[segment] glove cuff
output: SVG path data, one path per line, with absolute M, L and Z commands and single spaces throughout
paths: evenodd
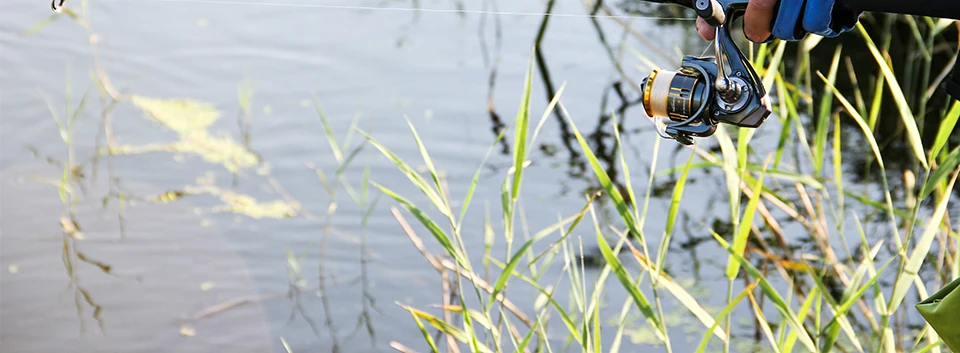
M 801 20 L 803 16 L 805 1 L 801 0 L 780 0 L 772 31 L 772 35 L 779 39 L 789 41 L 795 41 L 801 39 L 806 35 Z
M 853 29 L 857 23 L 862 12 L 854 12 L 840 6 L 836 6 L 835 0 L 780 0 L 772 32 L 773 37 L 789 41 L 798 41 L 810 33 L 832 38 Z
M 862 12 L 854 12 L 842 7 L 837 7 L 834 0 L 806 0 L 806 4 L 802 22 L 803 28 L 806 32 L 817 34 L 826 37 L 835 37 L 854 28 Z

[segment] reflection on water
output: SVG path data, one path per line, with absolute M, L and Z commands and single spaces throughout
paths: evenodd
M 431 1 L 392 1 L 381 6 L 481 10 L 494 13 L 380 12 L 145 2 L 134 9 L 119 2 L 68 3 L 85 27 L 63 15 L 43 27 L 25 31 L 48 15 L 49 9 L 24 0 L 0 5 L 0 11 L 19 14 L 0 26 L 4 47 L 0 77 L 3 89 L 2 220 L 2 346 L 18 352 L 79 351 L 280 351 L 382 352 L 393 339 L 414 346 L 422 335 L 403 306 L 421 308 L 453 304 L 452 267 L 446 258 L 425 261 L 420 251 L 437 251 L 429 242 L 423 249 L 414 248 L 373 182 L 420 202 L 425 198 L 353 128 L 360 128 L 410 162 L 421 155 L 404 116 L 416 127 L 452 195 L 464 195 L 489 145 L 513 122 L 528 64 L 535 68 L 533 112 L 541 112 L 561 88 L 568 115 L 555 109 L 547 119 L 526 178 L 523 212 L 532 225 L 553 224 L 558 213 L 578 212 L 584 197 L 599 188 L 567 121 L 574 120 L 617 188 L 627 188 L 613 125 L 621 132 L 633 188 L 645 191 L 653 159 L 658 161 L 645 231 L 659 235 L 679 172 L 661 172 L 685 164 L 690 152 L 671 142 L 661 142 L 640 108 L 636 80 L 653 66 L 674 67 L 682 53 L 700 53 L 706 48 L 689 21 L 650 20 L 692 16 L 674 7 L 624 2 L 484 2 L 479 3 Z M 720 253 L 708 231 L 731 235 L 722 171 L 705 167 L 691 172 L 666 270 L 715 312 L 723 307 Z M 821 254 L 823 240 L 808 236 L 816 226 L 768 211 L 770 224 L 749 244 L 758 264 L 797 262 L 800 252 Z M 852 63 L 872 60 L 859 38 L 842 38 L 817 46 L 810 67 L 828 68 L 837 44 L 843 45 L 851 80 L 839 80 L 838 89 L 872 94 L 877 75 Z M 888 171 L 914 168 L 897 115 L 879 113 L 876 122 Z M 512 139 L 503 138 L 479 177 L 475 205 L 499 203 L 499 179 L 511 167 Z M 867 168 L 870 155 L 851 146 L 842 161 L 868 199 L 876 196 L 877 168 Z M 750 144 L 756 154 L 779 145 L 780 121 L 770 119 Z M 641 316 L 634 314 L 625 333 L 634 345 L 654 344 Z M 750 319 L 737 325 L 742 349 L 759 346 L 761 331 Z M 911 51 L 909 28 L 890 36 L 892 57 Z M 547 17 L 506 13 L 601 14 L 632 13 L 647 17 Z M 942 91 L 926 96 L 925 87 L 906 87 L 912 98 L 944 106 Z M 943 67 L 954 47 L 945 45 L 932 55 L 931 68 Z M 813 98 L 805 99 L 805 129 L 815 131 Z M 857 127 L 846 122 L 842 134 L 849 145 L 859 144 Z M 932 108 L 922 119 L 924 136 L 939 123 Z M 536 295 L 512 294 L 518 308 L 532 307 Z M 883 234 L 878 216 L 863 220 L 869 234 Z M 615 213 L 602 203 L 596 207 L 603 222 L 614 224 Z M 678 327 L 698 324 L 677 311 L 668 322 Z M 481 228 L 483 207 L 473 206 L 467 222 Z M 793 141 L 791 166 L 801 167 L 799 141 Z M 827 277 L 827 287 L 839 296 L 842 279 Z M 805 197 L 783 201 L 803 214 Z M 786 54 L 787 72 L 806 65 Z M 840 262 L 857 261 L 863 254 L 834 254 Z M 480 230 L 467 243 L 480 250 L 484 244 Z M 677 351 L 686 351 L 696 343 L 678 342 Z M 798 293 L 814 284 L 792 283 Z M 705 142 L 700 148 L 716 152 L 717 147 Z M 887 102 L 878 111 L 897 112 Z

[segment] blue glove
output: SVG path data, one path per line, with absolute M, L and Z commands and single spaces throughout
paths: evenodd
M 803 16 L 803 27 L 807 32 L 817 34 L 825 37 L 832 38 L 836 37 L 845 32 L 852 30 L 858 21 L 862 12 L 856 13 L 841 7 L 835 7 L 835 0 L 807 0 L 806 5 L 805 12 Z
M 801 40 L 806 34 L 811 33 L 831 38 L 835 37 L 854 28 L 859 19 L 860 13 L 855 13 L 840 7 L 835 8 L 835 0 L 781 0 L 772 29 L 773 37 L 789 41 Z

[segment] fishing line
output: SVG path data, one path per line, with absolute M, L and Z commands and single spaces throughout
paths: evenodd
M 453 9 L 410 8 L 339 5 L 309 4 L 289 2 L 265 2 L 221 0 L 109 0 L 120 2 L 134 2 L 141 3 L 145 1 L 171 3 L 190 3 L 224 5 L 250 5 L 279 7 L 312 8 L 339 10 L 356 10 L 379 11 L 412 12 L 468 14 L 484 14 L 510 16 L 544 16 L 548 14 L 537 12 L 491 11 L 479 10 Z M 628 15 L 602 15 L 552 13 L 548 16 L 560 17 L 591 18 L 629 19 L 638 20 L 661 20 L 694 21 L 696 18 L 674 17 L 663 17 Z

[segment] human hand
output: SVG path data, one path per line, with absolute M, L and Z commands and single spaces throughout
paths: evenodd
M 835 0 L 749 0 L 743 19 L 744 33 L 749 40 L 758 43 L 766 42 L 770 37 L 788 41 L 800 40 L 809 33 L 831 38 L 837 36 L 854 28 L 859 19 L 861 12 L 853 12 L 841 6 L 835 6 Z M 717 30 L 702 19 L 698 17 L 696 27 L 701 37 L 707 40 L 713 40 Z
M 744 31 L 748 39 L 754 42 L 762 42 L 769 38 L 771 34 L 774 17 L 774 11 L 777 4 L 777 0 L 750 0 L 744 15 Z M 707 40 L 712 40 L 715 38 L 716 28 L 710 25 L 702 18 L 698 17 L 696 21 L 696 27 L 700 35 Z

